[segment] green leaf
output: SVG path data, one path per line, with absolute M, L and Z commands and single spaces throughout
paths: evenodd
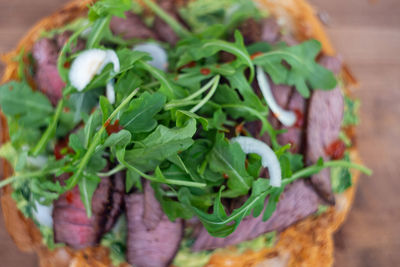
M 184 96 L 184 92 L 182 88 L 175 84 L 169 79 L 167 78 L 166 74 L 162 71 L 141 60 L 138 64 L 141 68 L 152 74 L 154 78 L 158 80 L 161 84 L 161 86 L 159 90 L 161 92 L 168 97 L 168 99 L 182 98 Z
M 103 125 L 105 123 L 107 119 L 111 114 L 114 110 L 113 106 L 111 104 L 108 99 L 104 96 L 100 96 L 99 101 L 102 114 L 102 121 Z
M 45 125 L 48 123 L 53 112 L 53 108 L 47 97 L 43 94 L 37 91 L 34 92 L 26 83 L 12 81 L 8 83 L 0 86 L 0 105 L 3 113 L 7 116 L 17 119 L 20 124 L 27 127 L 37 128 Z
M 221 187 L 219 194 L 215 201 L 212 215 L 193 206 L 193 208 L 198 217 L 211 236 L 223 238 L 231 234 L 245 217 L 251 214 L 252 210 L 254 210 L 254 215 L 259 216 L 264 208 L 265 198 L 273 191 L 271 188 L 267 179 L 259 179 L 253 183 L 253 190 L 249 198 L 240 208 L 236 209 L 228 216 L 221 201 L 221 195 L 224 188 Z M 186 191 L 186 194 L 180 196 L 180 200 L 187 203 L 190 203 L 189 197 Z
M 81 199 L 85 207 L 87 215 L 90 218 L 92 215 L 92 198 L 95 191 L 100 181 L 100 180 L 97 176 L 97 180 L 96 178 L 84 176 L 78 183 L 80 192 Z
M 120 120 L 120 124 L 126 129 L 133 133 L 149 132 L 155 128 L 158 122 L 153 118 L 157 113 L 161 111 L 166 101 L 165 96 L 160 93 L 156 93 L 151 95 L 145 91 L 140 97 L 133 100 L 131 102 L 128 109 L 122 114 Z
M 107 16 L 98 19 L 94 22 L 87 40 L 86 44 L 86 48 L 89 49 L 97 47 L 99 47 L 101 41 L 104 36 L 108 34 L 109 36 L 111 33 L 109 26 L 111 20 L 111 16 Z
M 318 89 L 327 90 L 335 88 L 338 82 L 332 72 L 319 65 L 315 60 L 321 49 L 321 44 L 315 40 L 309 40 L 298 45 L 289 47 L 281 44 L 271 51 L 257 57 L 253 60 L 254 64 L 262 66 L 264 69 L 270 76 L 274 83 L 279 84 L 286 84 L 296 86 L 296 88 L 303 97 L 308 98 L 310 95 L 309 84 L 312 89 Z M 285 62 L 291 66 L 288 68 L 283 64 Z
M 191 208 L 187 206 L 180 202 L 171 199 L 170 197 L 166 196 L 166 191 L 162 189 L 161 185 L 158 183 L 152 183 L 152 186 L 154 190 L 156 198 L 159 201 L 164 212 L 167 216 L 170 221 L 174 221 L 179 218 L 189 219 L 193 217 L 193 212 Z
M 129 193 L 134 186 L 140 190 L 141 191 L 143 191 L 143 187 L 141 182 L 141 178 L 139 174 L 136 172 L 132 171 L 128 169 L 126 172 L 126 193 Z
M 177 110 L 176 113 L 176 125 L 177 127 L 181 127 L 191 118 L 195 119 L 200 122 L 204 130 L 208 131 L 208 120 L 192 112 L 183 110 Z
M 358 100 L 351 99 L 350 97 L 346 96 L 344 98 L 345 107 L 344 108 L 344 115 L 342 124 L 345 128 L 347 126 L 358 125 L 359 123 L 358 111 L 360 107 L 360 101 Z
M 85 148 L 88 148 L 94 136 L 102 125 L 102 115 L 100 112 L 100 110 L 96 110 L 88 119 L 85 123 L 86 123 L 84 129 L 84 144 Z M 104 121 L 104 116 L 103 119 Z
M 100 17 L 112 16 L 116 16 L 124 18 L 125 16 L 125 12 L 130 10 L 132 6 L 132 1 L 130 0 L 100 0 L 102 1 L 98 1 L 89 7 L 89 13 L 88 15 L 90 20 L 95 20 L 99 18 Z
M 223 40 L 214 39 L 216 40 L 193 41 L 193 43 L 189 43 L 186 47 L 182 47 L 182 56 L 177 64 L 179 68 L 180 67 L 192 61 L 198 61 L 203 58 L 207 58 L 212 56 L 221 51 L 225 51 L 234 55 L 238 58 L 235 61 L 246 66 L 250 69 L 250 75 L 249 82 L 254 78 L 254 66 L 252 61 L 245 47 L 243 42 L 243 38 L 239 31 L 235 31 L 235 43 L 231 43 Z
M 147 60 L 151 59 L 148 55 L 147 53 L 139 51 L 134 51 L 130 49 L 126 48 L 124 48 L 116 51 L 120 64 L 120 73 L 124 73 L 134 67 L 136 63 L 140 60 Z M 130 88 L 131 91 L 135 88 Z
M 194 119 L 190 119 L 183 128 L 168 128 L 162 125 L 158 126 L 155 131 L 135 146 L 135 148 L 131 150 L 127 150 L 125 154 L 125 161 L 135 166 L 138 166 L 143 171 L 148 171 L 153 170 L 164 160 L 180 151 L 184 151 L 194 143 L 192 138 L 196 131 L 196 122 Z
M 338 194 L 342 193 L 347 189 L 352 186 L 352 176 L 350 172 L 349 168 L 343 167 L 334 167 L 332 168 L 331 169 L 331 180 L 333 192 L 338 193 Z M 350 162 L 350 157 L 349 153 L 346 153 L 344 159 L 345 161 Z
M 257 19 L 262 17 L 260 10 L 252 1 L 242 0 L 221 0 L 217 1 L 211 0 L 199 0 L 191 2 L 179 8 L 179 13 L 180 15 L 195 33 L 202 33 L 210 30 L 213 26 L 218 25 L 221 29 L 213 36 L 219 37 L 224 33 L 229 31 L 237 26 L 241 22 L 248 18 L 252 18 Z
M 131 139 L 131 133 L 128 131 L 123 129 L 117 133 L 114 133 L 109 136 L 106 140 L 103 145 L 105 147 L 124 147 L 130 143 Z
M 239 144 L 235 143 L 231 143 L 226 140 L 223 134 L 217 134 L 214 146 L 209 155 L 209 163 L 211 170 L 219 173 L 222 175 L 226 175 L 229 177 L 228 180 L 227 185 L 230 190 L 229 196 L 234 197 L 245 194 L 250 190 L 253 179 L 253 176 L 249 175 L 245 168 L 245 163 L 246 155 L 241 149 Z

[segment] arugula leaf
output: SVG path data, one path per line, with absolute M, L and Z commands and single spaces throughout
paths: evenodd
M 247 66 L 250 70 L 250 75 L 249 79 L 250 83 L 253 80 L 255 71 L 253 63 L 248 53 L 243 41 L 243 37 L 239 31 L 235 31 L 235 43 L 231 43 L 226 41 L 216 39 L 214 40 L 208 40 L 200 41 L 195 39 L 179 48 L 182 54 L 177 64 L 179 68 L 180 67 L 192 61 L 195 61 L 215 55 L 218 51 L 225 51 L 234 55 L 237 57 L 236 61 Z
M 177 110 L 176 113 L 176 125 L 177 127 L 181 127 L 191 118 L 195 119 L 199 122 L 200 122 L 204 130 L 208 131 L 208 120 L 192 112 L 183 110 Z
M 241 22 L 248 18 L 253 18 L 257 19 L 263 17 L 260 11 L 253 2 L 245 0 L 221 0 L 217 1 L 209 0 L 197 0 L 189 3 L 179 9 L 179 14 L 191 28 L 196 33 L 200 33 L 209 30 L 209 28 L 217 24 L 224 25 L 223 30 L 227 32 L 237 26 Z
M 130 49 L 125 48 L 117 50 L 117 54 L 120 64 L 120 73 L 123 73 L 131 69 L 139 60 L 143 60 L 145 61 L 151 59 L 147 53 L 146 52 L 136 51 L 131 50 L 131 49 Z
M 109 256 L 114 267 L 115 266 L 119 266 L 126 261 L 125 252 L 126 254 L 126 243 L 127 238 L 126 238 L 128 230 L 127 227 L 127 220 L 125 215 L 121 215 L 112 230 L 104 235 L 101 241 L 101 245 L 109 248 L 110 252 Z
M 358 125 L 359 123 L 358 111 L 360 107 L 360 101 L 358 100 L 354 100 L 347 96 L 345 96 L 344 99 L 345 104 L 344 111 L 344 115 L 342 124 L 344 127 L 354 125 Z
M 344 192 L 347 189 L 352 186 L 352 176 L 350 172 L 349 168 L 343 167 L 333 167 L 335 168 L 331 168 L 331 176 L 332 188 L 334 192 L 339 194 Z M 344 159 L 346 161 L 350 162 L 350 157 L 349 153 L 346 153 Z
M 189 219 L 193 217 L 193 211 L 188 207 L 182 203 L 171 199 L 170 197 L 166 196 L 167 195 L 166 191 L 162 189 L 161 185 L 156 183 L 152 183 L 152 186 L 154 190 L 156 198 L 159 201 L 164 212 L 167 216 L 170 221 L 174 221 L 179 218 Z
M 151 95 L 145 91 L 140 97 L 133 100 L 131 102 L 128 109 L 121 115 L 120 119 L 120 123 L 124 128 L 128 130 L 133 134 L 135 133 L 148 132 L 152 130 L 157 126 L 157 122 L 154 117 L 157 113 L 161 111 L 166 101 L 166 97 L 160 93 L 156 93 Z
M 152 74 L 161 84 L 159 91 L 166 95 L 169 99 L 180 98 L 184 96 L 184 92 L 182 88 L 171 82 L 167 77 L 164 72 L 152 66 L 146 62 L 142 61 L 138 62 L 139 67 L 140 67 L 145 70 Z
M 128 145 L 130 143 L 131 139 L 131 133 L 128 131 L 123 129 L 117 133 L 114 133 L 109 136 L 105 141 L 103 145 L 105 147 L 124 147 Z
M 272 190 L 267 179 L 259 179 L 253 182 L 253 190 L 250 196 L 243 206 L 233 211 L 229 217 L 226 213 L 224 207 L 221 201 L 221 194 L 224 187 L 221 187 L 219 194 L 215 201 L 212 214 L 207 213 L 193 206 L 194 211 L 209 233 L 213 236 L 222 238 L 231 234 L 245 217 L 251 214 L 252 209 L 258 216 L 264 208 L 265 199 Z M 183 191 L 180 195 L 180 200 L 189 204 L 190 204 L 189 196 L 187 191 Z
M 241 149 L 239 144 L 235 143 L 231 143 L 226 140 L 223 134 L 217 134 L 216 137 L 214 146 L 209 155 L 209 163 L 211 170 L 220 173 L 222 177 L 222 175 L 226 175 L 229 177 L 228 180 L 227 185 L 230 190 L 229 192 L 225 192 L 225 195 L 229 195 L 231 197 L 235 197 L 246 194 L 249 190 L 253 181 L 253 177 L 249 175 L 245 168 L 245 163 L 246 155 Z
M 152 133 L 142 141 L 138 142 L 134 149 L 125 151 L 125 161 L 134 166 L 136 166 L 143 171 L 148 171 L 153 170 L 164 160 L 180 151 L 184 151 L 194 143 L 192 138 L 196 131 L 196 121 L 190 118 L 184 127 L 171 129 L 161 125 L 158 126 L 153 133 Z
M 125 18 L 125 12 L 130 10 L 132 6 L 132 1 L 130 0 L 100 0 L 95 3 L 91 6 L 90 6 L 88 15 L 89 19 L 93 21 L 99 18 L 99 17 L 114 16 Z
M 141 182 L 141 178 L 139 174 L 138 173 L 128 169 L 126 172 L 126 193 L 129 193 L 131 189 L 135 186 L 137 188 L 142 192 L 143 191 L 143 187 Z
M 81 179 L 80 180 L 78 184 L 79 186 L 81 199 L 85 207 L 87 215 L 90 218 L 92 215 L 92 198 L 94 193 L 100 182 L 100 180 L 97 176 L 98 179 L 94 179 L 97 177 L 88 177 L 86 176 Z
M 47 97 L 43 94 L 37 91 L 33 91 L 27 83 L 12 81 L 8 83 L 0 86 L 0 105 L 2 110 L 5 115 L 18 120 L 18 123 L 26 127 L 34 128 L 38 128 L 47 124 L 48 123 L 53 112 L 53 108 Z
M 254 64 L 262 66 L 264 69 L 270 76 L 274 83 L 279 84 L 286 84 L 295 86 L 301 95 L 307 99 L 310 95 L 309 84 L 312 89 L 318 89 L 327 90 L 335 88 L 337 84 L 337 81 L 333 73 L 316 63 L 315 59 L 321 49 L 321 44 L 315 40 L 309 40 L 298 45 L 289 47 L 283 44 L 281 44 L 271 51 L 257 57 L 253 60 Z M 290 65 L 288 69 L 284 64 L 284 62 Z

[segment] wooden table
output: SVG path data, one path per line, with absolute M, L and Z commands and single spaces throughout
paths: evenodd
M 399 143 L 400 131 L 400 0 L 311 0 L 320 10 L 329 14 L 330 19 L 328 30 L 337 48 L 347 61 L 362 84 L 361 88 L 356 90 L 356 95 L 360 97 L 363 104 L 361 110 L 362 123 L 358 130 L 358 145 L 365 163 L 375 171 L 373 177 L 362 177 L 353 210 L 344 226 L 336 235 L 336 267 L 361 267 L 400 266 L 400 202 L 398 196 L 400 192 L 400 147 Z M 36 0 L 33 5 L 31 0 L 19 0 L 7 1 L 1 0 L 0 5 L 0 54 L 12 48 L 32 24 L 42 17 L 49 14 L 67 2 L 66 0 Z M 1 266 L 13 267 L 20 266 L 29 267 L 37 266 L 35 256 L 19 253 L 4 229 L 3 222 L 0 219 L 0 254 Z

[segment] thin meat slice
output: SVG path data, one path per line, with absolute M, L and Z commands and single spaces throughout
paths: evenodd
M 47 95 L 53 105 L 56 105 L 58 101 L 62 98 L 62 91 L 66 84 L 61 78 L 58 71 L 57 62 L 59 53 L 69 38 L 72 34 L 69 30 L 57 35 L 53 39 L 47 38 L 42 38 L 35 43 L 32 50 L 32 54 L 35 61 L 35 73 L 34 78 L 38 89 Z M 85 49 L 85 40 L 79 39 L 72 47 L 72 53 Z
M 307 150 L 306 154 L 307 162 L 311 164 L 317 162 L 321 157 L 325 160 L 329 160 L 330 158 L 326 151 L 329 146 L 338 140 L 342 122 L 344 110 L 344 104 L 343 95 L 339 87 L 329 91 L 315 90 L 311 98 L 308 117 L 307 136 Z M 317 191 L 325 201 L 331 204 L 335 204 L 335 200 L 331 185 L 330 173 L 329 169 L 324 169 L 323 171 L 311 177 L 311 182 Z M 324 56 L 320 60 L 321 64 L 332 71 L 337 75 L 341 69 L 341 62 L 339 58 Z
M 280 40 L 281 36 L 281 32 L 280 34 L 281 29 L 275 18 L 271 17 L 262 21 L 261 38 L 262 41 L 267 42 L 273 44 L 277 43 Z
M 128 223 L 127 257 L 128 262 L 134 266 L 139 267 L 166 267 L 171 262 L 178 250 L 183 232 L 183 225 L 181 220 L 177 220 L 176 222 L 171 222 L 164 214 L 161 220 L 155 228 L 149 231 L 148 228 L 143 217 L 146 204 L 146 197 L 142 194 L 134 193 L 136 194 L 127 195 L 125 199 Z
M 95 220 L 96 215 L 93 215 L 92 218 L 88 218 L 83 204 L 80 198 L 79 188 L 75 187 L 74 189 L 60 196 L 59 200 L 55 201 L 53 213 L 54 229 L 54 236 L 55 242 L 65 244 L 76 249 L 79 249 L 96 244 L 100 233 L 97 232 L 100 227 L 94 227 L 96 219 Z
M 261 34 L 262 28 L 261 30 L 261 25 L 259 22 L 252 18 L 245 20 L 240 26 L 239 24 L 238 30 L 242 33 L 244 40 L 245 44 L 248 45 L 261 41 Z
M 65 84 L 62 80 L 58 72 L 57 65 L 58 51 L 58 47 L 55 41 L 51 39 L 47 38 L 43 38 L 34 44 L 32 52 L 33 57 L 35 61 L 35 74 L 34 78 L 39 90 L 48 96 L 53 105 L 56 105 L 58 101 L 62 98 L 62 90 L 65 86 Z
M 334 142 L 338 139 L 342 123 L 344 106 L 343 96 L 339 87 L 335 89 L 330 91 L 323 91 L 319 90 L 314 92 L 311 99 L 308 116 L 307 139 L 307 151 L 306 155 L 308 163 L 316 163 L 320 157 L 327 161 L 331 157 L 326 153 L 326 149 Z M 334 196 L 332 192 L 330 177 L 330 171 L 326 169 L 311 177 L 311 181 L 312 183 L 323 198 L 329 203 L 334 204 Z
M 76 187 L 60 196 L 59 200 L 55 200 L 53 214 L 55 242 L 59 243 L 63 243 L 75 249 L 79 249 L 95 245 L 100 241 L 102 234 L 110 230 L 119 216 L 123 202 L 124 186 L 124 177 L 116 175 L 116 178 L 103 178 L 93 195 L 92 202 L 92 217 L 88 218 L 86 212 L 84 205 L 81 199 L 79 187 Z M 119 194 L 119 198 L 115 197 Z
M 152 30 L 147 27 L 139 16 L 130 12 L 125 13 L 126 18 L 114 17 L 111 20 L 110 24 L 110 28 L 113 34 L 121 37 L 127 40 L 135 38 L 144 39 L 155 39 L 156 37 Z
M 108 212 L 106 217 L 107 217 L 104 229 L 104 232 L 107 232 L 111 230 L 118 218 L 122 211 L 123 206 L 124 202 L 125 188 L 125 173 L 123 172 L 119 172 L 114 175 L 113 180 L 111 199 L 110 198 L 111 203 L 108 204 Z
M 306 111 L 306 101 L 294 88 L 292 95 L 287 106 L 287 110 L 294 112 L 296 114 L 297 120 L 295 124 L 290 127 L 286 127 L 282 126 L 282 129 L 286 129 L 288 131 L 278 136 L 278 143 L 282 145 L 291 144 L 291 153 L 299 153 L 302 147 L 304 130 L 304 120 L 303 118 Z
M 319 203 L 319 199 L 315 191 L 302 180 L 298 180 L 291 185 L 286 189 L 277 205 L 277 208 L 271 217 L 265 222 L 262 221 L 262 216 L 255 218 L 250 215 L 243 220 L 232 234 L 225 238 L 218 238 L 210 236 L 204 227 L 202 229 L 191 249 L 194 251 L 209 250 L 238 244 L 244 241 L 251 240 L 265 233 L 273 231 L 281 231 L 298 221 L 301 220 L 317 211 Z
M 151 230 L 155 229 L 162 219 L 162 218 L 164 214 L 162 210 L 161 206 L 157 199 L 155 197 L 155 193 L 149 181 L 145 181 L 144 188 L 144 204 L 143 221 L 147 228 L 147 230 Z

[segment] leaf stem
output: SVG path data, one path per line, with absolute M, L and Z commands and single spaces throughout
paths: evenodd
M 147 174 L 141 171 L 128 163 L 123 159 L 119 159 L 120 163 L 122 164 L 130 170 L 135 172 L 144 178 L 153 182 L 168 184 L 172 185 L 176 185 L 192 187 L 201 188 L 205 188 L 207 184 L 202 183 L 187 181 L 179 180 L 165 179 L 161 179 Z
M 178 107 L 186 106 L 190 105 L 195 104 L 199 105 L 204 100 L 192 100 L 195 98 L 199 96 L 205 92 L 211 87 L 216 84 L 218 85 L 218 84 L 220 77 L 221 76 L 217 75 L 206 84 L 194 93 L 184 98 L 176 100 L 171 101 L 165 105 L 165 110 L 167 110 Z M 213 93 L 211 89 L 212 94 L 214 94 L 216 87 Z
M 322 169 L 330 167 L 341 167 L 357 169 L 366 174 L 367 175 L 371 175 L 373 171 L 364 166 L 354 163 L 346 161 L 327 161 L 329 162 L 325 162 L 320 166 L 316 164 L 305 168 L 293 174 L 290 178 L 284 179 L 283 178 L 282 184 L 285 185 L 289 184 L 296 180 L 300 178 L 304 178 L 309 177 L 314 174 L 319 173 Z
M 127 168 L 123 165 L 119 165 L 117 166 L 108 172 L 104 173 L 98 173 L 96 174 L 100 177 L 108 177 L 113 175 L 117 173 L 126 169 Z
M 139 90 L 139 88 L 137 88 L 118 106 L 108 118 L 101 128 L 96 134 L 93 139 L 89 147 L 78 166 L 78 169 L 70 179 L 70 181 L 67 186 L 68 190 L 72 189 L 79 181 L 85 168 L 94 152 L 95 152 L 96 148 L 100 143 L 102 135 L 103 134 L 105 130 L 107 125 L 105 124 L 109 124 L 117 115 L 122 108 L 124 108 L 137 93 Z
M 62 111 L 64 106 L 64 99 L 62 99 L 58 102 L 57 106 L 56 111 L 49 125 L 39 141 L 32 151 L 32 155 L 36 157 L 43 149 L 47 144 L 50 139 L 52 138 L 55 133 L 56 127 Z
M 209 92 L 205 97 L 203 100 L 189 111 L 195 113 L 197 111 L 204 105 L 209 101 L 216 91 L 217 88 L 219 84 L 220 79 L 220 75 L 218 75 L 213 79 L 214 81 L 213 85 Z
M 183 27 L 179 22 L 157 5 L 157 4 L 150 0 L 143 0 L 143 1 L 152 11 L 169 25 L 174 31 L 178 36 L 182 38 L 190 36 L 191 34 L 188 30 Z

